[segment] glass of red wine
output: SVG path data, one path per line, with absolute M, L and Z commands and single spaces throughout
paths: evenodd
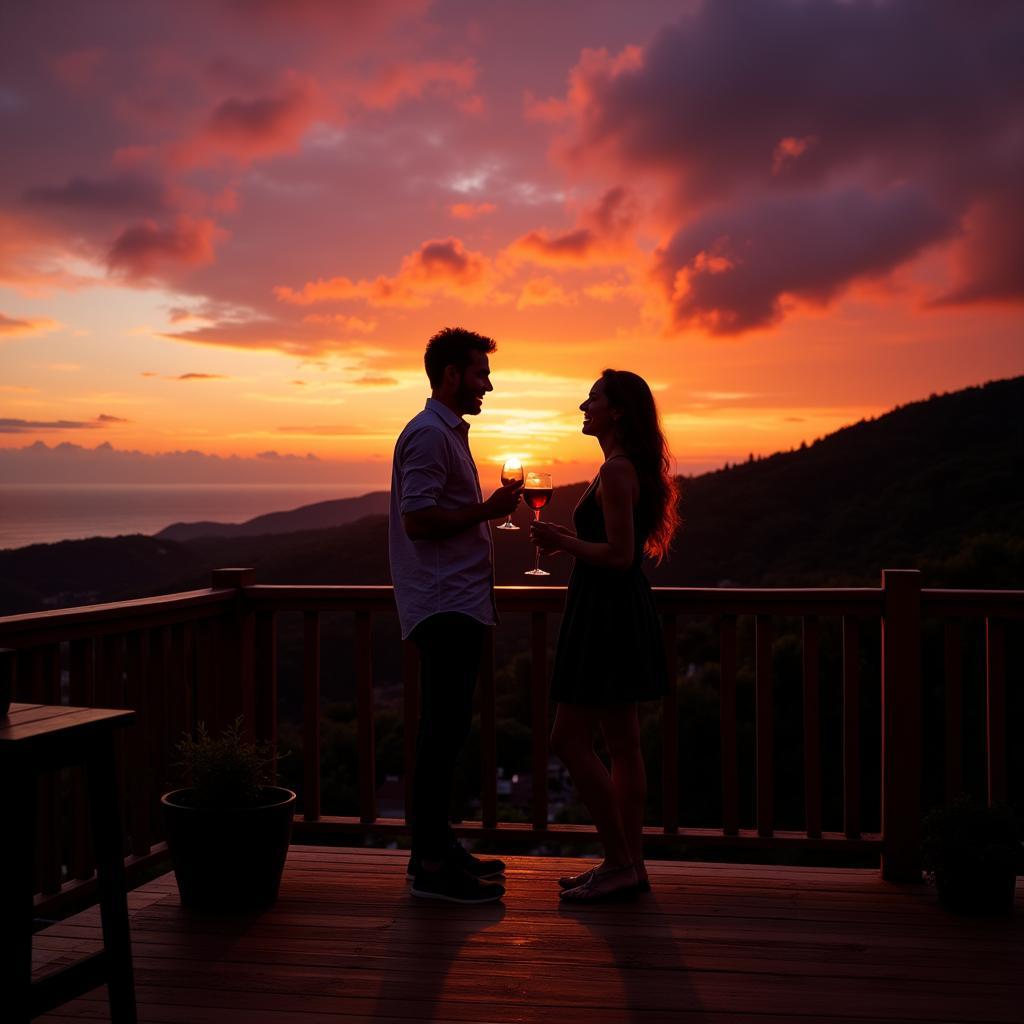
M 533 512 L 535 521 L 540 521 L 540 510 L 546 506 L 551 497 L 552 491 L 551 475 L 547 473 L 538 473 L 530 471 L 526 476 L 523 497 L 526 504 Z M 536 551 L 534 568 L 526 571 L 524 575 L 543 576 L 551 575 L 539 567 L 540 551 L 539 546 Z
M 524 482 L 524 470 L 521 462 L 518 458 L 510 457 L 504 462 L 501 473 L 501 484 L 506 485 Z M 496 529 L 518 531 L 520 528 L 514 524 L 510 513 L 504 522 Z

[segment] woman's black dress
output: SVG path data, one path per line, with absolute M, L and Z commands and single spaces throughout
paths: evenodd
M 551 698 L 558 703 L 599 705 L 636 702 L 660 698 L 669 692 L 661 631 L 651 589 L 641 567 L 645 537 L 634 527 L 634 563 L 625 571 L 594 566 L 577 558 L 571 573 L 553 670 Z M 573 516 L 576 533 L 582 541 L 607 542 L 603 510 L 596 499 L 596 478 L 578 503 Z

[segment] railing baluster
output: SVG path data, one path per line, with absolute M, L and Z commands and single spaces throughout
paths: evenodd
M 738 797 L 737 738 L 736 683 L 737 656 L 736 652 L 737 624 L 735 615 L 722 615 L 720 622 L 719 636 L 720 650 L 720 738 L 722 793 L 722 828 L 725 835 L 736 836 L 739 828 Z
M 107 634 L 101 638 L 97 654 L 96 685 L 97 706 L 111 708 L 127 708 L 124 687 L 124 636 L 120 634 Z M 128 814 L 125 730 L 117 729 L 113 737 L 115 754 L 115 772 L 117 783 L 118 803 L 126 856 L 131 852 L 128 842 Z
M 58 804 L 60 772 L 49 772 L 39 777 L 36 784 L 36 889 L 44 894 L 59 893 L 61 886 L 61 837 L 59 825 Z M 30 674 L 33 702 L 41 704 L 60 704 L 59 652 L 56 644 L 33 648 L 30 654 Z
M 755 704 L 757 828 L 760 837 L 769 837 L 773 834 L 774 822 L 774 762 L 773 699 L 771 661 L 772 653 L 772 629 L 770 616 L 758 614 L 755 623 Z
M 147 734 L 148 754 L 151 771 L 147 787 L 149 808 L 150 844 L 157 843 L 164 839 L 163 819 L 160 804 L 161 795 L 168 787 L 168 753 L 165 738 L 169 729 L 165 716 L 170 639 L 168 626 L 160 626 L 148 631 L 148 659 L 146 672 L 149 708 Z
M 497 771 L 494 642 L 494 629 L 486 629 L 484 635 L 481 656 L 479 696 L 481 769 L 481 822 L 483 828 L 495 828 L 497 823 Z
M 547 614 L 541 611 L 531 613 L 532 658 L 531 673 L 532 699 L 532 769 L 533 773 L 532 818 L 534 828 L 546 829 L 548 813 L 548 712 L 549 706 L 547 668 Z
M 176 767 L 177 755 L 176 750 L 177 744 L 185 733 L 191 734 L 193 726 L 192 715 L 192 678 L 188 653 L 192 629 L 191 625 L 178 623 L 171 626 L 170 631 L 167 676 L 164 705 L 167 722 L 163 739 L 168 776 L 164 781 L 168 786 L 177 784 L 178 776 Z
M 667 833 L 677 833 L 679 824 L 679 754 L 678 731 L 677 653 L 676 645 L 677 631 L 677 618 L 674 610 L 666 610 L 662 616 L 662 634 L 664 655 L 668 674 L 669 689 L 662 701 L 661 711 L 662 719 L 662 751 L 663 831 Z
M 860 673 L 859 624 L 856 618 L 843 616 L 843 785 L 844 831 L 847 838 L 859 838 L 861 831 L 860 716 Z
M 404 762 L 403 778 L 404 786 L 404 810 L 406 823 L 411 825 L 413 794 L 414 790 L 417 738 L 419 723 L 419 656 L 415 644 L 407 640 L 403 644 L 402 673 L 403 685 L 403 740 Z
M 273 610 L 260 611 L 256 614 L 255 637 L 256 655 L 253 675 L 254 679 L 256 708 L 255 715 L 256 735 L 259 740 L 270 744 L 274 752 L 273 770 L 276 778 L 278 733 L 278 676 L 277 629 L 276 614 Z
M 1006 742 L 1005 642 L 1003 624 L 1000 620 L 987 617 L 985 637 L 986 643 L 986 723 L 987 777 L 988 803 L 1005 803 L 1007 797 Z
M 820 838 L 822 833 L 822 811 L 820 701 L 819 622 L 815 616 L 805 616 L 802 621 L 803 728 L 803 751 L 805 810 L 805 827 L 808 838 Z
M 148 650 L 148 635 L 135 630 L 126 637 L 126 695 L 129 707 L 136 711 L 136 720 L 126 732 L 127 756 L 132 769 L 127 776 L 129 797 L 130 835 L 131 852 L 136 856 L 145 856 L 150 850 L 149 794 L 152 778 L 149 762 L 148 732 L 149 728 L 149 700 L 147 672 Z
M 356 634 L 357 730 L 357 739 L 359 762 L 359 801 L 361 822 L 368 823 L 376 822 L 376 776 L 372 662 L 372 620 L 370 611 L 361 610 L 356 613 Z
M 70 769 L 71 779 L 71 813 L 72 831 L 69 865 L 69 878 L 84 880 L 91 878 L 95 865 L 91 829 L 91 817 L 88 801 L 88 792 L 84 766 L 76 765 Z M 80 638 L 71 641 L 69 649 L 69 701 L 72 706 L 85 707 L 95 706 L 95 685 L 94 642 L 92 638 Z
M 216 735 L 227 723 L 221 723 L 218 706 L 217 689 L 219 681 L 219 667 L 222 659 L 221 642 L 221 623 L 213 618 L 194 623 L 193 634 L 193 654 L 195 670 L 194 713 L 196 721 L 205 723 L 211 733 Z
M 320 619 L 318 611 L 305 611 L 303 618 L 303 745 L 304 755 L 303 816 L 308 822 L 320 819 Z
M 963 630 L 961 621 L 949 619 L 944 624 L 945 707 L 945 793 L 947 802 L 953 801 L 963 790 L 963 728 L 962 724 L 963 704 Z

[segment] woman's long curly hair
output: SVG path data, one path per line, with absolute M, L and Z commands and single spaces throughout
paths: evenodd
M 678 486 L 671 470 L 671 458 L 651 389 L 643 378 L 629 371 L 605 369 L 601 376 L 609 406 L 621 413 L 616 423 L 616 434 L 625 453 L 633 463 L 639 478 L 640 492 L 636 515 L 641 532 L 646 538 L 644 551 L 659 563 L 667 554 L 674 535 L 680 524 Z

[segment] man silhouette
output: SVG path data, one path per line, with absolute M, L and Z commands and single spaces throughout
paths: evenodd
M 493 594 L 493 560 L 489 521 L 509 515 L 518 503 L 521 484 L 503 486 L 483 500 L 477 470 L 469 448 L 467 416 L 479 415 L 485 394 L 492 390 L 488 355 L 497 349 L 494 340 L 460 328 L 445 328 L 430 338 L 423 358 L 432 393 L 425 406 L 405 427 L 395 445 L 390 502 L 389 545 L 391 572 L 403 639 L 410 638 L 419 650 L 421 666 L 421 703 L 412 812 L 413 849 L 408 868 L 414 896 L 464 903 L 482 903 L 502 898 L 504 886 L 489 879 L 504 873 L 504 862 L 473 857 L 455 838 L 448 817 L 454 768 L 471 726 L 472 706 L 484 633 L 498 621 Z

